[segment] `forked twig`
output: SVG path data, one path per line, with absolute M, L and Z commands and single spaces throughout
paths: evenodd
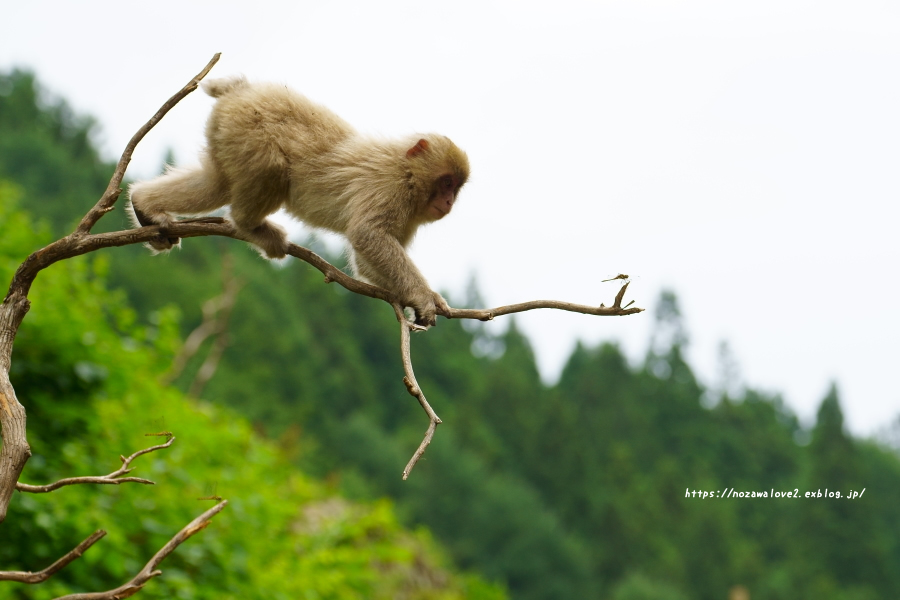
M 39 572 L 9 571 L 0 571 L 0 581 L 11 581 L 30 584 L 42 583 L 76 559 L 83 555 L 84 552 L 100 539 L 106 535 L 106 531 L 102 530 L 98 530 L 79 544 L 73 549 L 48 567 Z
M 136 477 L 121 477 L 134 469 L 128 467 L 134 459 L 145 454 L 170 447 L 176 438 L 169 432 L 161 434 L 146 434 L 150 435 L 167 435 L 168 439 L 166 443 L 139 450 L 128 457 L 120 456 L 122 466 L 110 474 L 102 476 L 88 476 L 65 478 L 50 484 L 42 485 L 33 485 L 17 482 L 16 491 L 31 493 L 48 493 L 65 486 L 81 484 L 95 484 L 118 485 L 124 483 L 139 483 L 149 485 L 155 485 L 153 481 Z
M 499 316 L 543 308 L 550 308 L 595 315 L 612 316 L 621 316 L 638 313 L 644 310 L 636 307 L 628 308 L 631 303 L 623 307 L 621 303 L 630 282 L 626 281 L 616 295 L 613 306 L 607 308 L 602 304 L 598 307 L 593 307 L 557 301 L 548 301 L 540 300 L 504 306 L 493 309 L 451 309 L 448 318 L 467 318 L 487 321 Z M 415 378 L 411 362 L 410 339 L 410 331 L 422 331 L 426 329 L 411 322 L 406 317 L 399 302 L 390 302 L 401 325 L 401 354 L 405 375 L 404 382 L 410 394 L 416 397 L 430 419 L 429 426 L 422 441 L 403 471 L 402 479 L 406 479 L 431 442 L 438 424 L 442 423 L 427 401 Z M 336 276 L 331 278 L 344 286 L 343 278 Z M 359 283 L 342 273 L 341 274 L 352 282 Z M 326 271 L 326 282 L 331 274 Z M 365 291 L 358 292 L 368 295 Z
M 617 294 L 613 305 L 607 308 L 603 303 L 596 307 L 552 300 L 538 300 L 504 306 L 492 309 L 451 309 L 450 318 L 467 318 L 488 321 L 498 316 L 546 308 L 599 316 L 623 316 L 643 312 L 644 308 L 630 307 L 633 301 L 623 307 L 621 303 L 625 293 L 630 283 L 626 281 L 622 286 Z
M 170 539 L 130 581 L 112 590 L 101 592 L 82 593 L 70 594 L 56 599 L 59 600 L 117 600 L 132 596 L 141 590 L 148 581 L 162 574 L 157 568 L 159 564 L 181 544 L 195 534 L 207 527 L 211 519 L 228 505 L 228 500 L 223 500 L 197 517 Z
M 245 282 L 233 274 L 233 256 L 227 253 L 223 259 L 223 290 L 221 294 L 206 301 L 202 306 L 202 323 L 189 334 L 172 363 L 172 367 L 160 380 L 167 385 L 175 380 L 182 372 L 188 363 L 198 352 L 205 341 L 210 338 L 214 339 L 206 357 L 196 374 L 188 392 L 189 396 L 198 397 L 205 386 L 215 373 L 222 355 L 228 344 L 228 322 L 239 292 Z
M 403 471 L 402 477 L 405 481 L 413 468 L 424 453 L 431 441 L 438 425 L 443 423 L 427 401 L 421 388 L 417 383 L 411 362 L 410 341 L 410 331 L 422 331 L 426 329 L 407 320 L 402 308 L 399 303 L 393 303 L 392 307 L 400 324 L 401 338 L 401 357 L 405 375 L 403 381 L 410 395 L 416 398 L 429 418 L 430 422 L 423 440 Z
M 198 88 L 199 83 L 209 72 L 219 60 L 221 53 L 216 53 L 204 68 L 180 90 L 164 103 L 151 119 L 138 130 L 130 140 L 122 154 L 106 190 L 101 198 L 97 203 L 85 216 L 76 228 L 76 233 L 87 234 L 96 223 L 103 215 L 112 210 L 121 192 L 120 186 L 134 150 L 138 144 L 143 138 L 165 115 L 172 108 L 186 96 Z

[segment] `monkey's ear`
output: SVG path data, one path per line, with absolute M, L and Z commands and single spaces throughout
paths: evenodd
M 420 139 L 413 147 L 408 150 L 406 154 L 407 158 L 411 158 L 418 155 L 427 150 L 428 150 L 429 145 L 426 139 Z

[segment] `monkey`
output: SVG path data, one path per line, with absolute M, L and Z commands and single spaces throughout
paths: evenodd
M 406 252 L 419 226 L 442 219 L 450 213 L 469 174 L 468 156 L 446 137 L 438 134 L 416 134 L 390 140 L 362 135 L 335 113 L 280 84 L 250 83 L 243 76 L 206 81 L 201 87 L 216 100 L 206 125 L 206 148 L 201 152 L 199 168 L 170 168 L 158 178 L 130 186 L 129 215 L 135 227 L 159 225 L 161 234 L 147 245 L 157 253 L 180 245 L 180 239 L 167 233 L 175 215 L 200 215 L 230 205 L 230 221 L 270 259 L 284 258 L 288 242 L 285 230 L 265 217 L 282 208 L 308 225 L 343 234 L 350 243 L 350 264 L 355 277 L 393 292 L 404 306 L 413 308 L 417 325 L 434 326 L 437 314 L 448 315 L 449 305 L 432 289 Z

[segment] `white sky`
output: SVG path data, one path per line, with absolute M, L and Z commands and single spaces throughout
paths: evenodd
M 363 131 L 388 135 L 431 130 L 446 134 L 468 152 L 474 172 L 451 218 L 422 231 L 411 254 L 434 286 L 461 295 L 473 271 L 490 306 L 540 298 L 611 304 L 617 286 L 598 282 L 621 272 L 637 276 L 627 296 L 651 310 L 663 286 L 678 293 L 692 340 L 689 358 L 706 382 L 714 381 L 718 341 L 728 339 L 747 384 L 781 393 L 808 424 L 832 379 L 838 383 L 849 428 L 859 435 L 874 432 L 900 413 L 898 364 L 900 223 L 900 4 L 888 1 L 622 2 L 310 2 L 269 0 L 200 2 L 30 1 L 5 6 L 0 24 L 0 70 L 16 65 L 35 69 L 44 84 L 102 122 L 105 155 L 116 158 L 136 129 L 219 50 L 224 55 L 210 77 L 243 73 L 252 79 L 281 81 L 323 103 Z M 553 381 L 576 340 L 617 339 L 635 361 L 644 354 L 653 320 L 652 311 L 623 319 L 538 311 L 518 318 L 535 344 L 544 376 Z M 166 148 L 173 147 L 180 162 L 194 162 L 211 99 L 195 92 L 174 109 L 137 148 L 130 174 L 145 178 L 156 174 Z

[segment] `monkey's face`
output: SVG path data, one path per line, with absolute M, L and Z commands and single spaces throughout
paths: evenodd
M 463 183 L 458 176 L 451 174 L 447 174 L 440 177 L 436 182 L 434 190 L 426 208 L 426 218 L 431 221 L 436 221 L 441 219 L 450 213 L 458 193 Z

